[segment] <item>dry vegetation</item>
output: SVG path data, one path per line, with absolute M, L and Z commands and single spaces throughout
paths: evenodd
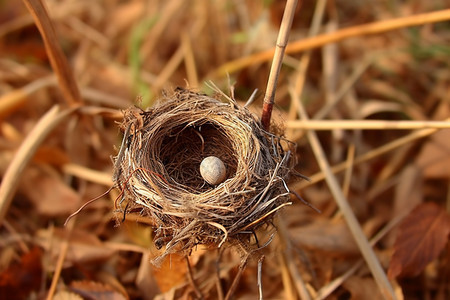
M 149 262 L 161 253 L 154 246 L 152 228 L 137 216 L 124 217 L 112 208 L 121 190 L 114 190 L 85 208 L 64 226 L 65 219 L 84 203 L 100 195 L 112 185 L 113 164 L 111 160 L 120 146 L 121 136 L 117 123 L 122 121 L 122 110 L 132 105 L 151 107 L 163 91 L 182 86 L 212 94 L 205 81 L 212 80 L 222 90 L 245 102 L 256 88 L 260 91 L 251 107 L 259 116 L 272 54 L 283 12 L 285 1 L 167 1 L 45 0 L 56 34 L 49 41 L 61 47 L 71 67 L 54 60 L 57 55 L 45 47 L 32 15 L 22 1 L 0 1 L 0 167 L 2 178 L 0 193 L 0 299 L 192 299 L 202 294 L 207 299 L 222 299 L 232 289 L 234 299 L 255 299 L 259 296 L 258 278 L 260 274 L 264 299 L 379 299 L 383 297 L 403 299 L 450 299 L 450 254 L 447 241 L 450 230 L 450 133 L 448 120 L 450 112 L 450 14 L 444 1 L 305 1 L 297 10 L 277 91 L 273 122 L 283 127 L 285 136 L 297 144 L 297 171 L 310 177 L 310 182 L 293 178 L 288 187 L 320 210 L 320 214 L 292 197 L 293 205 L 281 210 L 271 226 L 263 227 L 257 234 L 260 245 L 274 238 L 265 249 L 253 255 L 244 269 L 241 264 L 242 253 L 248 250 L 235 245 L 220 252 L 199 245 L 186 262 L 183 256 L 171 254 L 161 266 L 155 267 Z M 55 62 L 65 73 L 55 72 Z

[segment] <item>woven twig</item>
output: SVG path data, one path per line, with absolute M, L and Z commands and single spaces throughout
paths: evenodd
M 205 244 L 220 247 L 226 242 L 242 241 L 243 232 L 251 232 L 271 219 L 274 213 L 282 207 L 289 204 L 289 193 L 286 182 L 294 161 L 290 155 L 293 144 L 263 130 L 260 121 L 245 108 L 241 107 L 232 99 L 226 103 L 216 99 L 184 89 L 177 88 L 172 96 L 165 96 L 159 105 L 146 111 L 136 108 L 128 109 L 124 114 L 124 120 L 121 126 L 124 132 L 124 139 L 119 153 L 115 158 L 115 169 L 114 180 L 116 187 L 122 191 L 121 196 L 116 202 L 116 209 L 126 214 L 134 213 L 149 219 L 154 224 L 155 232 L 154 241 L 157 248 L 165 247 L 161 255 L 153 261 L 157 263 L 169 253 L 182 252 L 188 254 L 192 248 L 199 244 Z M 227 168 L 227 180 L 214 187 L 203 180 L 200 174 L 199 167 L 202 159 L 213 154 L 224 162 Z

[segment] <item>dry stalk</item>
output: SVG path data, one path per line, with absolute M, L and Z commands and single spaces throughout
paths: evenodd
M 60 87 L 67 102 L 72 106 L 78 105 L 81 101 L 80 93 L 73 74 L 69 66 L 69 64 L 59 44 L 51 21 L 44 5 L 41 0 L 23 0 L 34 19 L 43 39 L 49 59 L 58 79 Z
M 268 82 L 264 98 L 263 109 L 261 120 L 264 129 L 269 130 L 271 116 L 275 99 L 275 93 L 279 74 L 281 69 L 282 63 L 283 58 L 286 46 L 287 46 L 290 29 L 291 28 L 294 17 L 295 10 L 297 5 L 297 0 L 288 0 L 285 9 L 283 17 L 278 36 L 272 64 L 268 80 Z
M 353 165 L 355 166 L 370 160 L 386 153 L 413 142 L 419 139 L 426 137 L 435 133 L 440 129 L 436 128 L 425 128 L 423 129 L 417 130 L 411 133 L 372 150 L 355 158 Z M 325 174 L 322 172 L 318 172 L 318 173 L 311 175 L 308 182 L 303 181 L 293 185 L 291 189 L 296 190 L 302 189 L 321 181 L 325 179 Z M 347 162 L 343 162 L 331 167 L 332 174 L 336 174 L 343 171 L 347 169 Z M 448 118 L 443 121 L 446 122 L 450 122 L 450 118 Z
M 166 96 L 161 103 L 154 108 L 145 111 L 135 108 L 127 110 L 121 127 L 124 132 L 124 139 L 119 153 L 115 158 L 115 173 L 113 179 L 117 188 L 121 190 L 121 194 L 115 205 L 116 210 L 126 215 L 138 215 L 151 221 L 155 229 L 154 243 L 158 249 L 165 248 L 153 262 L 158 265 L 167 254 L 178 252 L 189 254 L 192 248 L 199 244 L 213 245 L 220 248 L 226 242 L 242 244 L 244 249 L 251 249 L 249 242 L 254 231 L 271 219 L 274 213 L 284 206 L 289 204 L 289 192 L 285 182 L 295 161 L 289 156 L 294 145 L 280 137 L 265 131 L 259 120 L 245 108 L 239 107 L 233 99 L 227 99 L 228 103 L 184 89 L 177 88 L 172 96 Z M 209 185 L 200 175 L 199 167 L 202 160 L 211 155 L 218 157 L 224 162 L 227 168 L 227 179 L 218 185 Z
M 2 223 L 13 198 L 15 192 L 19 183 L 20 176 L 42 142 L 53 129 L 64 120 L 65 120 L 70 113 L 74 112 L 74 109 L 62 111 L 59 106 L 54 106 L 43 116 L 28 135 L 24 142 L 21 145 L 7 169 L 3 177 L 0 187 L 0 224 Z
M 450 128 L 450 122 L 445 120 L 443 121 L 401 121 L 379 120 L 306 120 L 296 120 L 286 122 L 286 128 L 297 129 L 305 129 L 318 131 L 321 130 L 332 130 L 336 129 L 353 130 L 401 130 L 424 129 L 428 128 L 445 129 Z
M 313 37 L 291 42 L 286 49 L 286 54 L 296 53 L 321 47 L 327 44 L 339 42 L 349 38 L 367 35 L 379 34 L 385 32 L 408 27 L 424 25 L 425 24 L 441 22 L 450 20 L 450 9 L 402 17 L 365 24 L 348 28 L 341 29 L 329 34 L 323 34 Z M 270 48 L 269 50 L 264 51 L 249 55 L 224 64 L 211 73 L 211 77 L 215 76 L 220 77 L 226 74 L 233 73 L 244 68 L 252 65 L 269 61 L 273 57 L 275 50 Z
M 362 254 L 381 292 L 385 299 L 396 299 L 396 296 L 390 283 L 385 273 L 382 268 L 380 263 L 360 226 L 343 193 L 337 182 L 336 178 L 333 174 L 317 136 L 314 131 L 308 131 L 308 139 L 322 171 L 326 177 L 325 179 L 337 203 Z M 290 92 L 293 99 L 299 102 L 298 107 L 300 117 L 306 121 L 309 119 L 302 105 L 292 88 Z

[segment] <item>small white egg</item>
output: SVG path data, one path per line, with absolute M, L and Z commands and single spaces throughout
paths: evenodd
M 222 160 L 214 156 L 210 156 L 203 159 L 200 165 L 200 173 L 204 180 L 210 184 L 215 185 L 219 184 L 225 180 L 226 176 L 226 169 L 225 165 Z

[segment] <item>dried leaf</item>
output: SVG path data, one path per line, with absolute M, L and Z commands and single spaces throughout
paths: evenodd
M 441 130 L 433 135 L 429 141 L 425 144 L 417 158 L 416 162 L 419 167 L 423 168 L 424 176 L 428 178 L 450 178 L 450 130 Z
M 38 213 L 47 216 L 54 216 L 67 215 L 76 210 L 79 206 L 81 202 L 77 193 L 63 182 L 62 179 L 47 172 L 39 168 L 30 168 L 25 173 L 21 182 L 21 192 L 27 196 L 34 205 Z
M 349 291 L 351 295 L 351 299 L 364 299 L 368 300 L 373 299 L 383 299 L 382 295 L 377 286 L 375 282 L 372 278 L 364 278 L 357 276 L 352 276 L 343 283 L 343 287 Z
M 159 292 L 158 284 L 157 284 L 155 276 L 153 276 L 152 271 L 152 266 L 150 263 L 150 256 L 148 252 L 144 252 L 142 256 L 140 264 L 135 281 L 136 285 L 143 296 L 143 299 L 146 300 L 154 299 Z
M 384 101 L 370 100 L 361 104 L 358 111 L 358 117 L 363 119 L 368 117 L 374 114 L 385 112 L 401 112 L 402 108 L 400 104 L 396 103 L 387 103 Z
M 42 270 L 41 257 L 42 253 L 39 248 L 33 248 L 31 251 L 23 255 L 20 262 L 9 267 L 0 274 L 0 299 L 26 299 L 31 292 L 39 289 L 41 284 L 42 276 Z
M 403 169 L 400 175 L 399 182 L 395 187 L 394 210 L 394 215 L 398 216 L 399 215 L 408 213 L 413 208 L 422 202 L 423 196 L 423 178 L 421 170 L 414 164 L 410 164 Z
M 145 6 L 143 2 L 137 1 L 133 1 L 131 2 L 119 3 L 117 9 L 112 12 L 111 18 L 118 21 L 116 22 L 111 22 L 111 24 L 108 24 L 109 28 L 107 33 L 111 38 L 115 38 L 115 35 L 120 32 L 128 29 L 134 25 L 136 21 L 145 10 Z
M 117 291 L 109 285 L 97 282 L 91 281 L 75 281 L 70 284 L 70 289 L 80 295 L 84 298 L 96 300 L 125 300 L 129 298 Z
M 43 145 L 38 149 L 33 158 L 33 161 L 38 163 L 45 164 L 50 164 L 59 167 L 70 162 L 70 160 L 64 151 L 59 148 L 50 146 L 47 146 Z
M 354 255 L 360 252 L 346 224 L 343 220 L 335 221 L 324 219 L 317 219 L 316 221 L 306 226 L 294 228 L 290 231 L 294 244 L 302 248 L 307 248 L 312 250 L 316 250 L 326 252 L 332 255 Z
M 163 293 L 170 290 L 170 289 L 187 281 L 187 276 L 186 278 L 187 270 L 187 266 L 183 255 L 175 254 L 170 254 L 162 263 L 160 267 L 156 267 L 152 266 L 153 270 L 153 274 L 157 282 L 160 289 Z
M 386 212 L 385 216 L 394 216 L 401 219 L 407 215 L 418 205 L 423 202 L 424 186 L 422 170 L 414 163 L 410 163 L 409 165 L 405 166 L 399 175 L 398 183 L 394 185 L 394 194 L 393 205 L 389 208 L 390 212 Z M 393 245 L 397 236 L 398 228 L 396 227 L 384 238 L 386 244 L 390 247 Z
M 70 236 L 70 244 L 65 262 L 65 267 L 69 266 L 73 263 L 81 264 L 84 263 L 108 259 L 115 251 L 107 247 L 93 234 L 87 231 L 79 229 L 74 229 Z M 46 250 L 53 255 L 50 262 L 56 262 L 62 242 L 64 241 L 67 236 L 67 230 L 56 228 L 52 230 L 39 230 L 36 234 L 39 240 L 39 241 Z
M 425 268 L 427 264 L 437 257 L 446 245 L 450 231 L 450 217 L 446 211 L 435 203 L 424 203 L 416 207 L 405 219 L 399 227 L 399 232 L 394 247 L 394 253 L 389 268 L 388 275 L 391 279 L 400 276 L 416 276 Z
M 65 291 L 60 291 L 62 292 L 58 292 L 53 298 L 53 300 L 82 300 L 84 299 L 80 296 L 74 293 Z
M 417 157 L 416 161 L 415 161 L 418 166 L 423 169 L 424 176 L 427 178 L 450 178 L 450 130 L 446 129 L 443 129 L 432 135 L 430 139 L 426 143 Z M 439 108 L 433 119 L 438 120 L 442 120 L 450 115 L 450 108 L 448 104 L 444 103 Z

